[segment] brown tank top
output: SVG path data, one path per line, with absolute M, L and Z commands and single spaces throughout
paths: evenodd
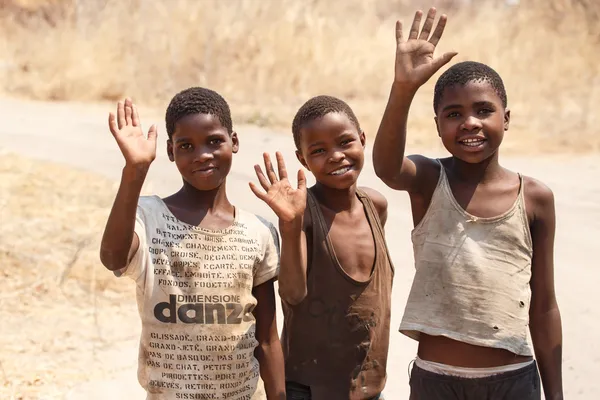
M 307 200 L 312 222 L 312 231 L 308 236 L 307 296 L 300 304 L 292 305 L 283 302 L 284 326 L 281 338 L 285 357 L 286 380 L 295 382 L 311 387 L 312 400 L 367 399 L 380 393 L 385 385 L 389 334 L 392 284 L 394 271 L 385 241 L 383 228 L 376 210 L 371 200 L 364 192 L 357 190 L 357 196 L 363 205 L 373 235 L 375 246 L 375 261 L 370 279 L 365 282 L 356 281 L 345 272 L 337 259 L 320 206 L 309 190 Z

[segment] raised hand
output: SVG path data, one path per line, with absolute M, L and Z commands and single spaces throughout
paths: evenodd
M 291 185 L 287 177 L 287 172 L 282 154 L 277 151 L 276 156 L 278 166 L 279 178 L 275 172 L 268 153 L 263 153 L 265 167 L 268 178 L 264 175 L 263 171 L 259 165 L 255 165 L 255 170 L 259 181 L 265 192 L 261 191 L 254 183 L 250 182 L 249 184 L 252 191 L 257 197 L 265 202 L 276 214 L 281 222 L 288 223 L 297 220 L 303 216 L 306 206 L 306 179 L 302 170 L 298 170 L 298 186 L 295 190 Z
M 444 53 L 441 57 L 433 58 L 434 51 L 443 33 L 447 20 L 447 16 L 442 14 L 434 31 L 430 38 L 433 27 L 436 14 L 436 9 L 432 7 L 429 11 L 424 24 L 420 32 L 419 32 L 421 20 L 423 14 L 420 10 L 416 12 L 407 41 L 403 39 L 402 24 L 399 20 L 396 23 L 396 38 L 397 44 L 395 66 L 395 82 L 399 84 L 405 85 L 416 88 L 422 85 L 437 71 L 444 65 L 450 61 L 457 53 L 453 52 Z
M 146 137 L 142 131 L 137 108 L 128 97 L 124 102 L 119 101 L 117 107 L 117 114 L 116 119 L 113 113 L 109 113 L 109 127 L 111 132 L 115 138 L 128 166 L 144 167 L 148 167 L 156 157 L 157 132 L 155 124 L 151 126 Z

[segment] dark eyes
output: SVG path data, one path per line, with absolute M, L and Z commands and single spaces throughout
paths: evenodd
M 318 148 L 313 150 L 309 153 L 312 155 L 320 154 L 325 152 L 325 149 L 321 148 Z M 346 146 L 354 141 L 356 139 L 345 139 L 340 142 L 340 146 Z
M 488 115 L 494 112 L 495 111 L 489 108 L 481 108 L 483 109 L 479 109 L 477 112 L 478 115 Z M 460 112 L 454 111 L 447 114 L 447 118 L 457 118 L 461 116 Z
M 217 146 L 225 142 L 225 140 L 221 138 L 213 138 L 208 141 L 208 144 L 212 146 Z M 189 150 L 193 148 L 193 145 L 190 143 L 183 143 L 179 144 L 178 148 L 182 150 Z

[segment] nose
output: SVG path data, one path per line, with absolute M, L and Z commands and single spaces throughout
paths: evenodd
M 461 127 L 462 130 L 472 131 L 473 130 L 478 130 L 482 128 L 482 124 L 480 119 L 479 119 L 474 116 L 470 115 L 465 119 Z
M 198 147 L 194 155 L 194 157 L 193 162 L 201 164 L 205 163 L 213 159 L 214 159 L 214 155 L 212 151 L 207 147 L 203 146 L 199 146 L 201 147 Z
M 336 150 L 331 154 L 330 158 L 330 162 L 335 163 L 337 163 L 341 161 L 345 158 L 345 154 L 341 151 Z

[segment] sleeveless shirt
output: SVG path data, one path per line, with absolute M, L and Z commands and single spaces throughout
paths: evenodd
M 393 268 L 384 237 L 384 232 L 377 212 L 371 200 L 364 192 L 357 190 L 357 196 L 363 205 L 366 217 L 370 225 L 375 245 L 375 258 L 372 273 L 368 281 L 360 282 L 353 279 L 344 271 L 336 256 L 320 206 L 309 190 L 307 200 L 312 223 L 312 235 L 307 235 L 307 294 L 304 300 L 295 306 L 283 302 L 284 326 L 281 339 L 284 351 L 286 380 L 292 381 L 311 387 L 312 400 L 365 399 L 378 395 L 385 387 L 389 332 Z
M 412 238 L 416 271 L 399 331 L 418 341 L 421 332 L 433 336 L 442 336 L 474 345 L 505 349 L 519 355 L 528 356 L 533 355 L 528 330 L 531 293 L 530 286 L 532 254 L 532 244 L 525 206 L 523 177 L 519 174 L 520 186 L 517 199 L 509 210 L 495 217 L 483 218 L 472 216 L 458 204 L 452 192 L 444 168 L 440 162 L 440 176 L 429 207 L 421 222 L 413 229 Z

